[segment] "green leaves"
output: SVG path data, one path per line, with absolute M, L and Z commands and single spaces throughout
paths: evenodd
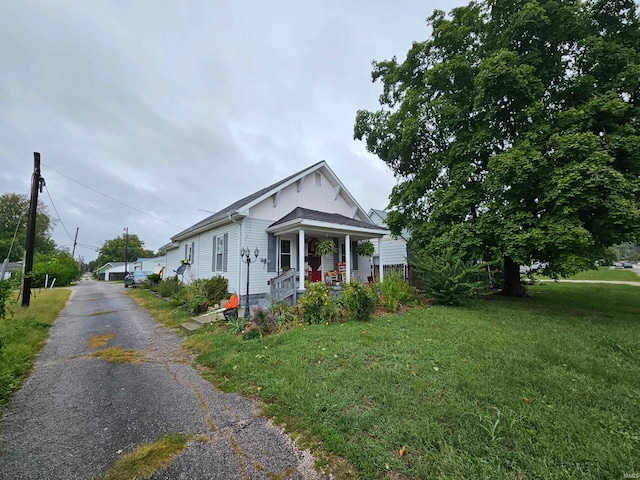
M 592 263 L 608 245 L 638 238 L 640 228 L 640 21 L 633 1 L 492 1 L 455 8 L 449 16 L 437 11 L 428 19 L 434 29 L 430 38 L 413 44 L 404 62 L 390 61 L 374 62 L 373 80 L 382 81 L 381 111 L 358 111 L 353 137 L 365 140 L 369 151 L 379 156 L 393 171 L 398 181 L 390 196 L 388 224 L 394 234 L 408 228 L 416 246 L 432 253 L 452 244 L 472 258 L 496 259 L 507 254 L 517 262 L 543 261 L 562 273 Z
M 427 295 L 432 299 L 435 304 L 446 305 L 460 305 L 466 299 L 476 294 L 486 283 L 480 280 L 480 267 L 472 262 L 464 261 L 461 254 L 456 252 L 451 248 L 447 248 L 442 256 L 417 256 L 412 265 L 422 274 Z

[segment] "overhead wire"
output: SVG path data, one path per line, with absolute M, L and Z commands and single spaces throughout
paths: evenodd
M 22 212 L 19 218 L 15 228 L 14 233 L 6 258 L 9 259 L 12 251 L 12 249 L 16 239 L 18 230 L 23 216 L 24 216 L 24 212 Z
M 183 228 L 183 227 L 173 224 L 165 220 L 160 218 L 138 209 L 119 200 L 114 198 L 91 187 L 62 173 L 51 167 L 43 163 L 42 165 L 56 173 L 100 195 L 144 215 L 167 224 L 176 228 Z
M 74 241 L 74 239 L 70 234 L 67 229 L 55 205 L 48 189 L 45 183 L 44 187 L 50 200 L 54 210 L 55 211 L 62 226 L 64 230 L 72 241 Z

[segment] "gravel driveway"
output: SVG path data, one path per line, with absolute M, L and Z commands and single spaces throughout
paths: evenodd
M 155 474 L 154 479 L 256 479 L 279 478 L 316 479 L 321 476 L 312 469 L 313 459 L 309 453 L 300 451 L 281 430 L 259 415 L 254 402 L 238 395 L 222 393 L 201 378 L 192 365 L 192 358 L 180 348 L 181 339 L 171 330 L 160 326 L 125 294 L 122 286 L 88 280 L 73 288 L 70 300 L 52 328 L 49 341 L 37 359 L 32 374 L 7 408 L 0 424 L 0 479 L 98 479 L 123 455 L 146 443 L 156 441 L 165 434 L 182 433 L 194 435 L 188 446 L 169 466 Z M 110 346 L 142 352 L 142 363 L 112 363 L 89 355 Z M 102 346 L 91 345 L 90 341 L 104 335 L 113 337 Z

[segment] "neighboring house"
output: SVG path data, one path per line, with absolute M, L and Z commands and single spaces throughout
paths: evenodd
M 97 268 L 95 272 L 98 278 L 98 280 L 105 280 L 106 278 L 106 272 L 110 269 L 116 266 L 115 264 L 118 263 L 123 263 L 121 262 L 108 262 L 98 268 Z
M 131 262 L 127 264 L 125 270 L 125 262 L 109 262 L 96 270 L 97 275 L 99 280 L 114 281 L 123 280 L 125 276 L 125 272 L 129 272 L 134 271 L 135 267 L 135 263 Z
M 160 250 L 165 252 L 164 260 L 165 259 L 164 267 L 160 273 L 162 279 L 166 279 L 177 275 L 180 277 L 184 277 L 184 272 L 186 266 L 181 269 L 182 261 L 185 257 L 180 252 L 180 242 L 172 242 L 160 247 Z
M 160 257 L 148 258 L 140 258 L 135 262 L 134 267 L 135 270 L 145 271 L 149 271 L 155 274 L 159 274 L 163 278 L 166 262 L 165 255 Z
M 279 276 L 291 275 L 295 270 L 298 290 L 304 290 L 304 278 L 323 281 L 328 273 L 335 270 L 338 262 L 346 263 L 346 277 L 365 282 L 370 273 L 369 258 L 355 255 L 355 246 L 359 240 L 378 239 L 389 233 L 387 229 L 374 224 L 326 163 L 322 161 L 241 199 L 172 237 L 170 243 L 160 248 L 166 252 L 166 275 L 178 274 L 184 282 L 221 275 L 228 279 L 230 292 L 246 296 L 247 266 L 241 259 L 241 249 L 246 248 L 251 251 L 250 278 L 249 297 L 260 298 L 269 294 L 271 284 L 278 281 Z M 309 246 L 325 239 L 331 239 L 337 247 L 335 253 L 318 257 L 310 256 Z M 252 253 L 258 249 L 258 257 Z
M 406 266 L 408 254 L 407 242 L 409 238 L 408 231 L 404 231 L 396 239 L 387 233 L 380 241 L 380 246 L 374 241 L 375 251 L 373 258 L 374 268 L 378 272 L 382 257 L 384 266 Z M 386 227 L 386 218 L 387 214 L 384 210 L 371 209 L 368 215 L 372 222 L 377 225 Z
M 5 260 L 5 262 L 0 263 L 0 280 L 5 280 L 11 278 L 13 273 L 22 272 L 23 268 L 23 262 L 9 262 Z

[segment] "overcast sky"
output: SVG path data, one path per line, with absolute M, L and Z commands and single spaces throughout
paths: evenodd
M 430 32 L 425 20 L 436 9 L 447 10 L 468 2 L 403 0 L 171 1 L 56 1 L 0 0 L 0 193 L 29 194 L 34 151 L 41 152 L 42 172 L 48 189 L 40 197 L 57 223 L 52 235 L 58 245 L 71 248 L 75 231 L 79 227 L 78 252 L 89 262 L 104 241 L 122 235 L 125 227 L 155 251 L 181 230 L 229 204 L 320 160 L 325 160 L 364 209 L 385 207 L 395 178 L 381 160 L 367 153 L 362 142 L 353 140 L 353 126 L 357 109 L 377 110 L 381 84 L 371 84 L 371 61 L 405 57 L 412 42 L 427 39 Z

